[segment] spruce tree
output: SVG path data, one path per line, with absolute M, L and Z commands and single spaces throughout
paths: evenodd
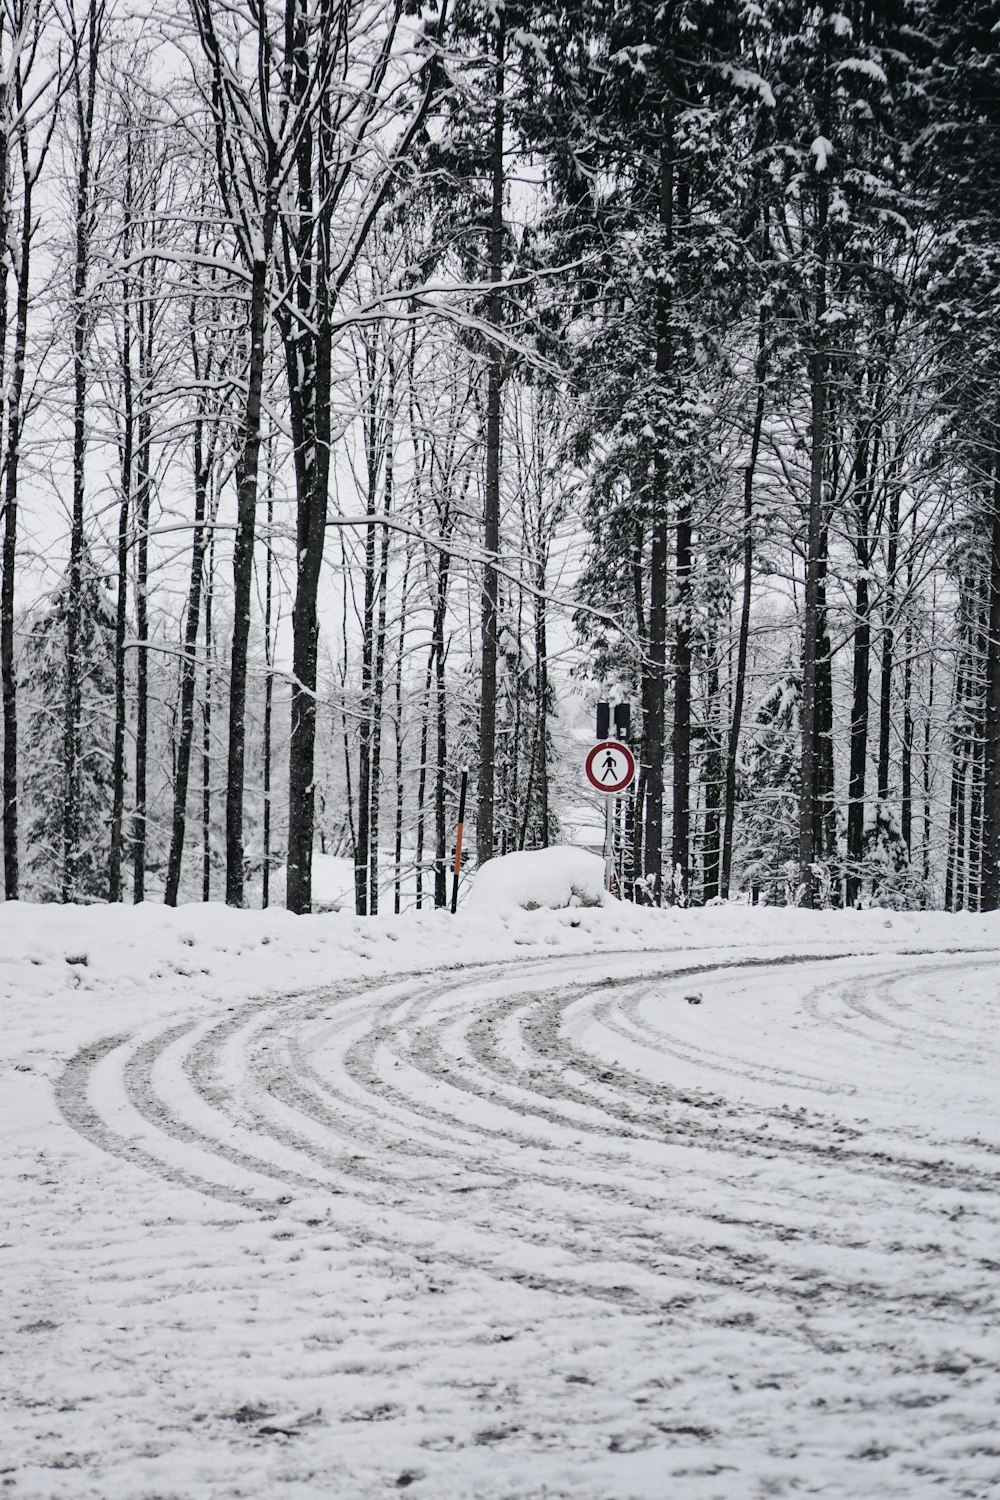
M 63 864 L 63 831 L 67 770 L 64 754 L 64 710 L 66 671 L 66 637 L 71 607 L 71 581 L 68 571 L 45 611 L 34 620 L 23 651 L 20 686 L 27 709 L 25 716 L 22 797 L 25 835 L 24 870 L 27 889 L 36 900 L 63 900 L 67 885 Z M 114 666 L 115 620 L 113 600 L 97 571 L 86 543 L 79 561 L 78 632 L 79 751 L 71 768 L 75 781 L 72 794 L 79 809 L 79 843 L 70 851 L 68 899 L 77 903 L 107 899 L 111 815 L 113 800 L 112 773 L 115 694 Z

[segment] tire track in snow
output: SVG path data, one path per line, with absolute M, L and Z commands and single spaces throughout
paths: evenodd
M 200 1020 L 87 1048 L 69 1063 L 57 1089 L 67 1123 L 97 1146 L 178 1185 L 270 1214 L 288 1203 L 353 1241 L 552 1289 L 617 1301 L 630 1309 L 725 1325 L 734 1317 L 733 1299 L 752 1291 L 756 1313 L 783 1327 L 804 1308 L 837 1310 L 863 1346 L 873 1310 L 943 1322 L 983 1315 L 982 1276 L 974 1260 L 927 1238 L 928 1198 L 975 1190 L 983 1201 L 977 1242 L 999 1229 L 1000 1176 L 982 1150 L 971 1163 L 947 1141 L 934 1141 L 938 1157 L 869 1145 L 864 1124 L 844 1124 L 827 1106 L 848 1096 L 853 1084 L 804 1072 L 796 1056 L 784 1067 L 750 1057 L 741 1069 L 726 1036 L 690 1036 L 690 1015 L 669 999 L 696 980 L 717 990 L 761 983 L 776 964 L 725 963 L 665 967 L 661 960 L 598 956 L 345 985 L 319 995 L 249 1003 L 214 1021 Z M 915 961 L 845 977 L 816 958 L 802 1012 L 829 1043 L 863 1023 L 881 1027 L 886 1009 L 905 1024 Z M 901 1242 L 881 1244 L 863 1218 L 887 1190 L 908 1232 Z M 741 1098 L 733 1080 L 773 1093 L 807 1091 L 810 1107 Z M 982 957 L 923 966 L 916 980 L 981 968 Z M 672 1084 L 670 1072 L 682 1063 L 695 1081 Z M 939 1278 L 945 1253 L 952 1255 L 948 1288 Z

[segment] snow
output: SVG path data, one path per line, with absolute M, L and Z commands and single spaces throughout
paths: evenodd
M 465 911 L 363 919 L 223 909 L 0 906 L 2 1204 L 0 1247 L 0 1486 L 18 1500 L 357 1500 L 403 1492 L 438 1500 L 720 1500 L 803 1494 L 862 1500 L 998 1494 L 1000 1196 L 999 917 L 718 907 L 657 913 L 619 905 L 494 910 L 481 894 Z
M 820 135 L 813 140 L 810 149 L 815 159 L 816 171 L 820 173 L 827 171 L 829 160 L 834 151 L 833 143 L 824 136 Z
M 353 912 L 355 899 L 355 865 L 352 858 L 314 853 L 312 867 L 312 887 L 313 907 L 316 912 L 345 911 Z M 278 904 L 284 904 L 287 871 L 285 866 L 280 866 L 272 875 L 272 900 Z
M 758 72 L 726 64 L 721 69 L 723 75 L 739 90 L 757 96 L 762 105 L 770 109 L 776 108 L 776 101 L 772 89 L 765 79 Z
M 489 860 L 476 874 L 467 902 L 470 909 L 481 911 L 507 911 L 513 908 L 529 910 L 601 905 L 605 900 L 604 887 L 604 860 L 598 856 L 574 846 L 553 846 L 543 850 L 515 852 Z
M 837 66 L 837 72 L 852 72 L 866 77 L 883 86 L 888 86 L 888 79 L 882 67 L 872 59 L 854 57 L 842 60 Z

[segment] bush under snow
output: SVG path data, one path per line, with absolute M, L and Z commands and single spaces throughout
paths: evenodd
M 597 907 L 612 899 L 604 893 L 604 860 L 598 856 L 573 846 L 554 846 L 542 850 L 516 852 L 491 859 L 476 874 L 467 903 L 468 908 L 476 910 L 500 910 L 518 907 L 526 910 L 559 909 L 574 906 Z

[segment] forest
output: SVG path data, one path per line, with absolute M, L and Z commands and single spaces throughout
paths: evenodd
M 467 869 L 503 853 L 555 844 L 581 782 L 579 723 L 598 700 L 629 701 L 638 779 L 619 807 L 619 891 L 654 906 L 724 900 L 992 911 L 1000 899 L 1000 27 L 985 0 L 550 0 L 170 0 L 150 11 L 109 0 L 0 0 L 0 667 L 3 715 L 3 861 L 5 898 L 65 902 L 202 901 L 312 909 L 314 853 L 350 859 L 358 914 L 447 904 L 461 768 L 470 767 Z

